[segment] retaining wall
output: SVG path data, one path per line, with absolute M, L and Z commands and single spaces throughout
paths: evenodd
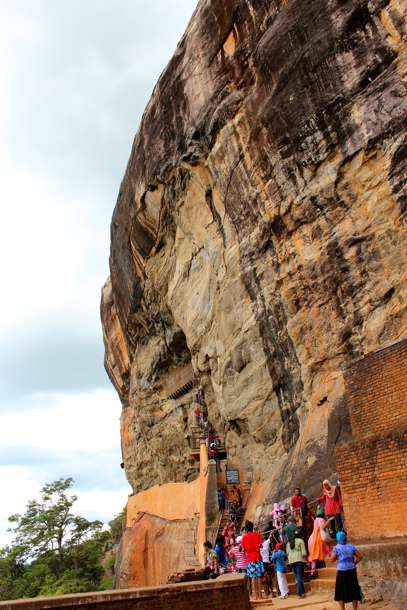
M 392 343 L 348 364 L 344 370 L 346 397 L 350 412 L 353 440 L 347 445 L 337 448 L 335 453 L 341 485 L 348 534 L 351 539 L 358 540 L 399 537 L 407 535 L 407 522 L 405 518 L 407 507 L 407 338 Z
M 96 593 L 70 595 L 20 600 L 0 603 L 0 610 L 47 610 L 62 609 L 71 610 L 75 607 L 79 610 L 174 610 L 188 610 L 198 607 L 202 610 L 212 610 L 216 608 L 220 610 L 249 610 L 250 606 L 246 583 L 246 574 L 231 574 L 222 576 L 212 581 L 201 581 L 154 587 L 148 587 Z

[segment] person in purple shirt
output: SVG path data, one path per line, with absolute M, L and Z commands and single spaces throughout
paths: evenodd
M 339 602 L 341 610 L 345 610 L 345 603 L 352 602 L 354 610 L 357 610 L 358 605 L 358 601 L 362 601 L 361 590 L 358 581 L 356 570 L 356 565 L 361 561 L 362 556 L 356 547 L 346 541 L 346 534 L 340 531 L 336 536 L 338 543 L 333 549 L 333 553 L 330 559 L 333 562 L 338 561 L 336 582 L 334 599 Z

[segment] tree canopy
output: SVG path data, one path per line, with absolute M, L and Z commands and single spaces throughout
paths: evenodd
M 0 549 L 0 600 L 6 600 L 43 595 L 51 595 L 92 591 L 98 590 L 101 578 L 104 572 L 101 561 L 106 541 L 110 536 L 109 532 L 102 531 L 103 523 L 99 521 L 89 521 L 70 512 L 78 497 L 67 493 L 74 483 L 73 478 L 60 479 L 42 487 L 41 502 L 34 500 L 29 501 L 24 515 L 16 514 L 9 517 L 9 522 L 14 525 L 7 530 L 15 533 L 13 544 Z

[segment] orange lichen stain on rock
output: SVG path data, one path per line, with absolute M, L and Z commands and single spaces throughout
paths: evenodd
M 124 408 L 120 417 L 121 433 L 122 444 L 123 458 L 125 464 L 127 459 L 128 455 L 127 447 L 128 448 L 130 444 L 130 430 L 129 428 L 131 420 L 131 408 Z
M 223 46 L 225 53 L 228 57 L 232 55 L 234 55 L 233 54 L 235 50 L 235 44 L 234 33 L 233 28 Z
M 109 345 L 109 349 L 105 355 L 105 366 L 111 380 L 114 385 L 120 394 L 125 394 L 127 390 L 122 378 L 127 375 L 130 367 L 130 360 L 123 333 L 117 313 L 116 307 L 114 303 L 113 296 L 111 279 L 109 277 L 102 289 L 102 297 L 101 312 L 102 318 L 106 320 L 103 330 L 103 338 L 105 346 Z
M 389 9 L 385 7 L 380 13 L 380 19 L 383 25 L 392 38 L 397 44 L 401 49 L 406 50 L 406 45 L 403 40 L 396 28 L 389 14 Z M 390 7 L 397 10 L 398 9 L 402 14 L 403 10 L 399 5 L 401 4 L 399 0 L 390 0 Z
M 263 494 L 264 480 L 262 482 L 258 484 L 254 482 L 252 484 L 251 490 L 247 505 L 247 509 L 246 513 L 245 518 L 252 521 L 256 520 L 258 508 L 263 506 L 262 498 Z

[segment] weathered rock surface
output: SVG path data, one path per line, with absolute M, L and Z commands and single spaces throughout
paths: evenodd
M 170 575 L 187 567 L 183 555 L 186 522 L 180 521 L 170 521 L 148 514 L 141 514 L 138 520 L 134 522 L 133 527 L 124 531 L 118 555 L 116 559 L 114 589 L 134 588 L 162 584 L 166 583 Z
M 253 468 L 257 482 L 264 480 L 264 498 L 269 502 L 286 497 L 299 481 L 310 498 L 324 477 L 335 472 L 334 447 L 349 435 L 347 409 L 344 403 L 341 364 L 401 336 L 406 330 L 407 170 L 406 27 L 406 0 L 201 0 L 172 59 L 157 84 L 137 133 L 112 220 L 110 278 L 103 290 L 102 307 L 107 371 L 123 401 L 122 444 L 127 477 L 136 492 L 159 482 L 178 481 L 198 475 L 189 453 L 188 433 L 193 416 L 190 400 L 166 400 L 165 379 L 176 367 L 192 360 L 196 374 L 205 389 L 210 419 L 226 442 L 230 467 Z

